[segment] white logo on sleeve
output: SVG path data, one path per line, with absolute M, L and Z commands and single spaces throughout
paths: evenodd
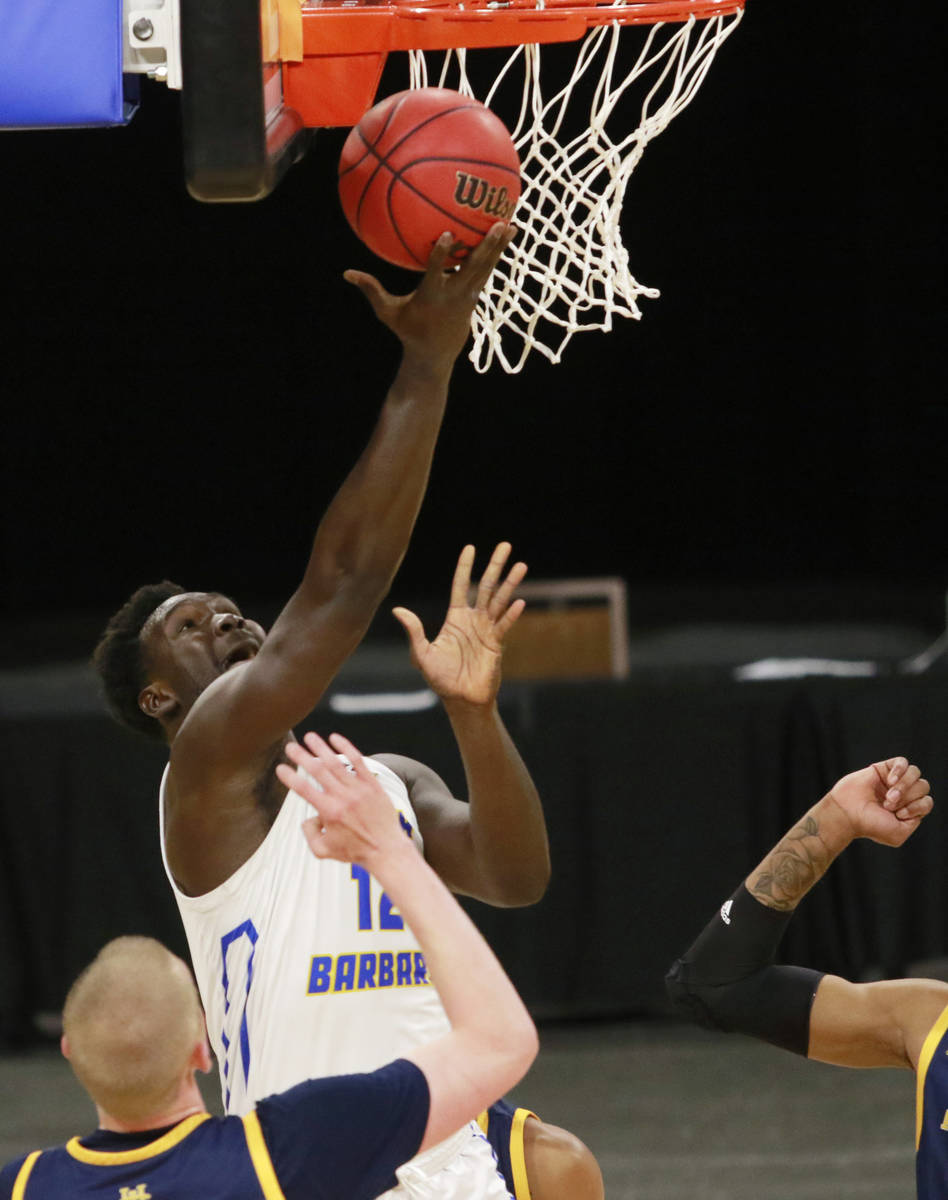
M 725 924 L 730 925 L 731 921 L 730 914 L 733 901 L 729 898 L 722 906 L 720 910 L 720 915 Z

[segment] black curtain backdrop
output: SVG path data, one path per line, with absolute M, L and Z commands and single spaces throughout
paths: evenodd
M 460 544 L 510 538 L 538 577 L 618 573 L 634 582 L 835 579 L 944 584 L 945 422 L 942 319 L 945 240 L 939 168 L 943 11 L 909 1 L 896 10 L 845 0 L 821 8 L 748 0 L 745 21 L 721 51 L 695 101 L 647 150 L 628 188 L 623 230 L 636 277 L 661 289 L 661 300 L 643 302 L 643 319 L 575 339 L 558 368 L 536 357 L 516 378 L 459 366 L 428 498 L 400 580 L 407 592 L 442 589 Z M 266 202 L 244 206 L 201 206 L 183 192 L 178 97 L 150 84 L 140 112 L 125 130 L 1 133 L 4 226 L 0 247 L 6 309 L 2 332 L 5 411 L 2 452 L 3 611 L 10 616 L 111 608 L 140 582 L 161 577 L 275 601 L 293 589 L 317 518 L 366 438 L 397 359 L 397 347 L 340 274 L 347 265 L 373 269 L 396 291 L 414 278 L 374 261 L 349 232 L 335 198 L 334 171 L 345 130 L 318 132 L 310 155 Z M 575 45 L 549 49 L 550 84 L 575 60 Z M 404 86 L 404 56 L 395 59 L 383 90 Z M 628 30 L 630 63 L 641 35 Z

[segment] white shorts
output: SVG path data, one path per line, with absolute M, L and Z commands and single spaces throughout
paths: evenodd
M 408 1162 L 396 1171 L 398 1186 L 384 1193 L 378 1200 L 487 1200 L 512 1200 L 490 1144 L 474 1121 L 457 1133 Z

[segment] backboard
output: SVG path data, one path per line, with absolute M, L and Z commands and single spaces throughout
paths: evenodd
M 181 92 L 185 182 L 191 195 L 201 201 L 254 201 L 273 190 L 289 165 L 303 155 L 306 136 L 301 118 L 284 100 L 280 55 L 292 41 L 289 0 L 85 0 L 79 5 L 64 5 L 58 0 L 0 3 L 0 129 L 45 129 L 128 124 L 137 108 L 139 75 L 147 75 Z

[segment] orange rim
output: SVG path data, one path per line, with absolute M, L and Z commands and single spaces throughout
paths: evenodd
M 692 18 L 703 20 L 732 15 L 743 9 L 745 0 L 632 0 L 626 4 L 599 3 L 595 0 L 546 0 L 541 9 L 534 0 L 456 0 L 391 0 L 382 4 L 365 0 L 328 2 L 317 1 L 303 6 L 303 55 L 349 55 L 374 51 L 429 50 L 463 47 L 469 48 L 578 40 L 591 27 L 611 24 L 634 25 L 685 22 Z

